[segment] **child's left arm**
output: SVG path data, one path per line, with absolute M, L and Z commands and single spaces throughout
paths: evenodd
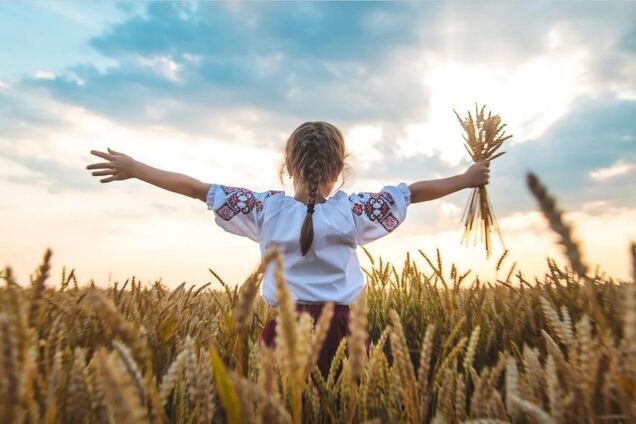
M 475 187 L 479 187 L 488 184 L 489 176 L 489 161 L 482 161 L 474 164 L 461 174 L 446 178 L 426 181 L 419 181 L 410 185 L 411 195 L 411 203 L 417 203 L 436 199 L 466 188 Z
M 92 175 L 97 176 L 109 176 L 100 180 L 103 184 L 113 181 L 134 178 L 144 181 L 161 188 L 190 197 L 198 199 L 205 202 L 210 185 L 183 174 L 163 170 L 155 168 L 138 161 L 127 155 L 108 148 L 109 153 L 91 150 L 91 154 L 107 160 L 110 162 L 97 163 L 89 165 L 85 169 L 103 169 L 92 173 Z

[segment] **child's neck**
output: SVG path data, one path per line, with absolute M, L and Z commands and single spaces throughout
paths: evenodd
M 309 200 L 308 196 L 306 193 L 302 192 L 296 192 L 294 199 L 295 199 L 303 203 L 308 204 Z M 317 194 L 316 198 L 315 203 L 323 203 L 326 201 L 326 197 L 325 199 L 324 196 Z
M 293 198 L 303 203 L 308 204 L 309 200 L 308 190 L 306 185 L 294 179 L 293 183 L 295 194 Z M 328 189 L 328 187 L 319 187 L 317 191 L 316 196 L 315 203 L 322 203 L 326 202 L 326 195 L 322 192 Z

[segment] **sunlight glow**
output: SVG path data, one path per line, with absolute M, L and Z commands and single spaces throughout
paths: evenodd
M 369 125 L 361 125 L 352 128 L 345 136 L 347 147 L 352 156 L 352 162 L 358 167 L 368 169 L 372 163 L 382 159 L 382 155 L 376 147 L 383 137 L 383 130 L 381 126 Z
M 474 113 L 476 102 L 501 115 L 507 125 L 506 134 L 513 134 L 513 142 L 523 142 L 539 138 L 553 124 L 566 113 L 573 100 L 586 89 L 585 74 L 587 55 L 586 51 L 580 50 L 564 55 L 558 52 L 549 53 L 536 57 L 516 66 L 504 62 L 488 65 L 474 65 L 442 60 L 434 56 L 424 58 L 426 73 L 422 78 L 422 85 L 431 92 L 428 117 L 422 122 L 416 122 L 406 126 L 403 137 L 398 140 L 398 155 L 404 157 L 419 155 L 430 157 L 438 155 L 441 160 L 452 166 L 456 165 L 467 155 L 460 139 L 462 131 L 453 112 L 453 108 L 463 117 L 469 109 Z

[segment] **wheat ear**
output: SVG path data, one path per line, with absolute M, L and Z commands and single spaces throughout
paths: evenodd
M 117 366 L 105 350 L 102 349 L 96 352 L 97 360 L 97 368 L 99 373 L 101 386 L 106 404 L 116 423 L 117 422 L 143 423 L 148 421 L 145 408 L 143 408 L 131 382 Z
M 572 236 L 572 231 L 570 226 L 564 223 L 562 217 L 563 213 L 557 206 L 554 197 L 550 195 L 546 188 L 534 173 L 530 172 L 527 175 L 527 184 L 530 190 L 536 199 L 551 228 L 560 236 L 560 242 L 565 248 L 566 254 L 574 271 L 579 275 L 583 277 L 587 274 L 587 266 L 583 263 L 580 251 L 579 243 Z

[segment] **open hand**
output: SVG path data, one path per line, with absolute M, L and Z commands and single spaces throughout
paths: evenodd
M 467 187 L 481 187 L 489 183 L 489 160 L 485 160 L 476 163 L 472 165 L 465 171 L 464 175 L 467 183 Z
M 105 176 L 110 175 L 109 177 L 101 179 L 100 182 L 105 183 L 117 180 L 123 180 L 133 177 L 132 172 L 136 161 L 131 157 L 127 155 L 108 148 L 108 153 L 92 150 L 91 149 L 90 153 L 101 158 L 108 160 L 109 162 L 94 163 L 87 166 L 86 169 L 103 169 L 103 170 L 92 172 L 92 176 Z

